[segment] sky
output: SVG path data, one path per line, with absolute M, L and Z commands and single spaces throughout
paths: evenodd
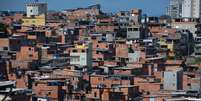
M 48 10 L 60 10 L 76 8 L 81 7 L 85 7 L 96 4 L 101 4 L 101 9 L 105 12 L 113 12 L 124 11 L 129 10 L 133 8 L 139 8 L 143 10 L 143 13 L 145 13 L 151 16 L 159 16 L 163 14 L 165 14 L 167 5 L 168 5 L 169 1 L 170 0 L 39 0 L 39 2 L 44 2 L 48 3 Z M 0 11 L 4 10 L 17 11 L 25 11 L 25 6 L 23 6 L 27 3 L 35 1 L 33 0 L 0 0 Z

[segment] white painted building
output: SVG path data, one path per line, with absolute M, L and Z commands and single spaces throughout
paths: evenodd
M 173 18 L 178 18 L 182 17 L 187 18 L 199 18 L 201 15 L 201 0 L 170 0 L 170 3 L 168 7 L 167 8 L 167 15 L 171 16 Z
M 46 15 L 47 11 L 47 4 L 45 3 L 31 3 L 26 5 L 27 17 L 36 16 L 42 15 L 42 14 Z
M 129 63 L 138 62 L 139 62 L 140 58 L 140 53 L 142 52 L 138 51 L 134 51 L 133 53 L 128 53 L 128 55 Z
M 164 73 L 164 90 L 181 90 L 182 88 L 182 84 L 183 78 L 182 80 L 183 76 L 183 70 L 181 69 L 177 69 L 179 70 L 166 70 Z
M 127 28 L 127 39 L 130 40 L 140 39 L 141 37 L 141 27 L 137 25 L 132 26 L 128 27 Z
M 172 28 L 176 28 L 180 30 L 184 30 L 182 29 L 187 30 L 188 30 L 192 33 L 193 33 L 194 38 L 196 34 L 195 35 L 195 31 L 198 29 L 195 27 L 197 24 L 197 20 L 194 18 L 181 18 L 179 19 L 172 19 L 172 23 L 171 24 Z
M 201 15 L 201 7 L 200 3 L 201 5 L 201 0 L 183 0 L 182 5 L 182 17 L 193 18 L 199 18 Z
M 181 17 L 182 9 L 182 0 L 170 0 L 170 3 L 168 7 L 167 8 L 167 15 L 171 16 L 173 18 L 180 18 Z
M 92 43 L 90 42 L 91 43 L 80 45 L 76 45 L 76 47 L 71 50 L 70 55 L 71 59 L 70 57 L 70 64 L 73 65 L 86 66 L 90 68 L 91 66 L 92 68 Z

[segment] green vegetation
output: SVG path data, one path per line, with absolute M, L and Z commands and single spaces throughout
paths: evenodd
M 7 26 L 4 24 L 0 23 L 0 32 L 8 33 L 7 32 Z

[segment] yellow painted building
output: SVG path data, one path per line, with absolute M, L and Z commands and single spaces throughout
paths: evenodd
M 87 45 L 83 44 L 81 45 L 77 45 L 74 47 L 80 49 L 84 49 L 88 48 Z
M 173 41 L 169 42 L 165 41 L 167 40 L 163 38 L 160 38 L 159 44 L 162 46 L 164 46 L 172 52 L 174 48 L 174 42 Z
M 21 20 L 23 21 L 22 25 L 25 26 L 33 26 L 31 25 L 40 26 L 44 26 L 46 23 L 46 19 L 45 15 L 41 15 L 39 16 L 29 17 L 25 17 Z

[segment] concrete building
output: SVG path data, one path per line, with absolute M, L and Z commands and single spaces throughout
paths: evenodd
M 45 3 L 29 3 L 31 4 L 27 4 L 26 7 L 26 12 L 27 16 L 22 19 L 23 23 L 21 24 L 24 26 L 33 26 L 31 25 L 40 26 L 44 26 L 46 23 L 47 7 L 47 4 Z
M 0 48 L 1 52 L 3 50 L 9 50 L 9 45 L 10 43 L 8 38 L 0 38 Z
M 51 99 L 53 101 L 63 101 L 64 97 L 64 93 L 65 91 L 61 88 L 63 87 L 65 83 L 63 79 L 64 78 L 46 78 L 45 80 L 40 78 L 40 80 L 35 80 L 35 79 L 34 77 L 35 82 L 34 80 L 32 88 L 36 93 L 34 97 L 33 95 L 33 101 L 50 101 L 46 99 Z M 54 80 L 51 80 L 52 79 Z
M 47 11 L 47 4 L 45 3 L 29 3 L 31 4 L 27 4 L 26 7 L 27 13 L 27 17 L 36 16 L 38 16 L 44 14 L 46 15 Z
M 183 30 L 188 30 L 192 33 L 193 33 L 194 38 L 195 36 L 195 34 L 194 34 L 197 29 L 195 27 L 197 24 L 198 19 L 192 18 L 178 18 L 176 19 L 172 19 L 172 23 L 171 24 L 172 28 L 174 28 L 182 30 L 185 29 Z
M 199 92 L 200 88 L 200 75 L 199 74 L 195 74 L 191 73 L 191 74 L 187 72 L 188 73 L 184 72 L 183 79 L 183 90 L 190 91 Z
M 182 82 L 183 78 L 182 80 L 183 76 L 183 70 L 179 69 L 175 69 L 177 70 L 166 70 L 164 73 L 164 89 L 167 90 L 181 90 L 182 88 Z
M 171 16 L 173 18 L 187 17 L 188 18 L 199 18 L 201 14 L 201 5 L 200 7 L 201 0 L 170 0 L 170 3 L 168 7 L 167 8 L 167 15 Z
M 173 18 L 177 18 L 181 17 L 182 11 L 182 1 L 184 0 L 170 0 L 170 3 L 168 7 L 167 8 L 167 15 L 171 16 Z
M 196 35 L 194 41 L 195 41 L 194 54 L 196 57 L 201 57 L 201 24 L 197 24 L 196 26 L 197 30 L 195 33 Z
M 106 75 L 99 75 L 95 74 L 90 76 L 92 90 L 91 91 L 91 95 L 90 93 L 89 97 L 95 99 L 93 98 L 100 99 L 100 101 L 126 101 L 133 100 L 138 93 L 138 86 L 137 86 L 133 84 L 134 82 L 133 76 L 122 75 L 114 75 L 110 76 Z M 123 94 L 117 95 L 112 97 L 111 93 L 116 93 L 118 92 Z M 125 78 L 127 79 L 122 79 Z
M 192 10 L 190 9 L 194 6 L 192 6 L 193 0 L 184 0 L 182 3 L 183 7 L 182 5 L 182 17 L 191 17 L 192 15 Z
M 119 27 L 115 26 L 114 19 L 109 17 L 102 17 L 104 18 L 99 18 L 98 17 L 97 22 L 95 26 L 95 31 L 100 33 L 113 32 Z
M 201 57 L 201 37 L 195 37 L 195 46 L 194 50 L 196 58 L 197 57 Z
M 132 53 L 128 53 L 129 62 L 131 63 L 134 62 L 138 62 L 140 58 L 140 51 L 135 51 Z
M 46 20 L 45 15 L 39 15 L 41 16 L 29 17 L 25 17 L 21 20 L 23 20 L 23 24 L 21 25 L 26 26 L 32 26 L 30 25 L 42 26 L 46 24 Z
M 142 14 L 142 10 L 140 9 L 132 9 L 130 12 L 130 20 L 132 23 L 132 24 L 136 25 L 134 24 L 139 24 L 141 20 Z
M 127 45 L 125 40 L 116 40 L 116 44 L 114 45 L 116 45 L 115 50 L 115 54 L 116 60 L 123 61 L 124 61 L 124 62 L 128 60 L 128 45 Z
M 87 43 L 89 44 L 76 45 L 75 48 L 72 48 L 70 54 L 71 59 L 70 57 L 70 63 L 71 65 L 75 65 L 86 66 L 90 68 L 92 67 L 92 43 Z
M 121 29 L 126 29 L 127 27 L 128 25 L 129 27 L 130 17 L 130 12 L 128 11 L 121 11 L 117 13 L 117 18 L 116 18 L 118 25 L 120 28 Z
M 201 8 L 200 3 L 201 5 L 201 0 L 183 0 L 182 5 L 182 17 L 195 18 L 199 18 L 201 14 Z
M 127 27 L 127 38 L 128 40 L 139 39 L 141 38 L 141 27 L 139 26 L 130 26 L 132 27 Z

